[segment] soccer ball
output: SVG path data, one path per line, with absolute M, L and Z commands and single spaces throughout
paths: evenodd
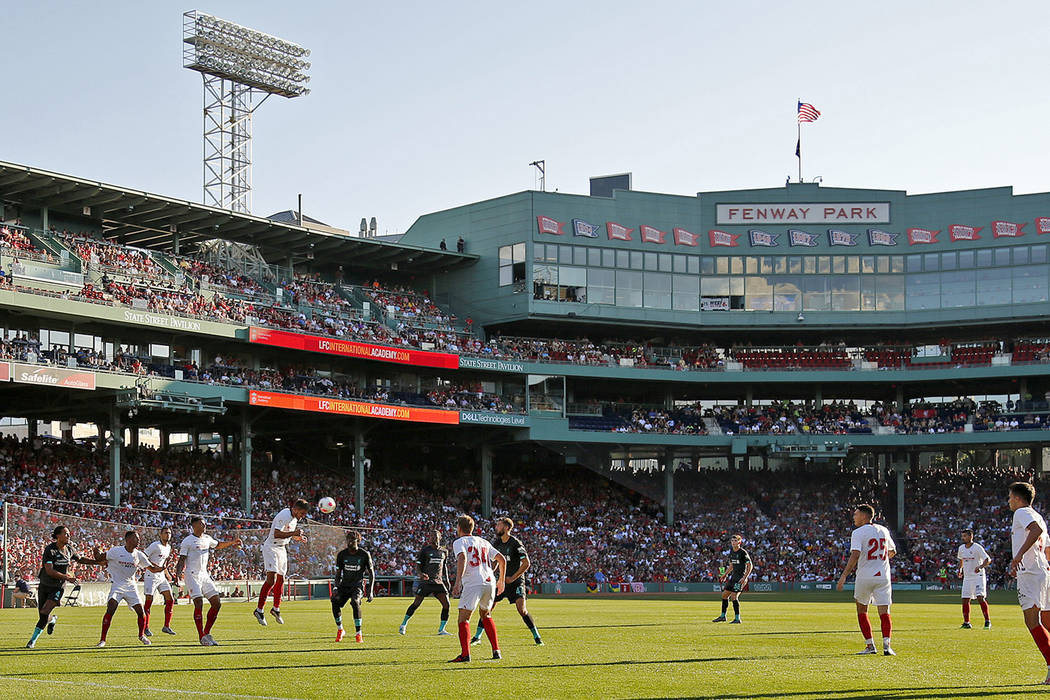
M 327 514 L 333 512 L 336 507 L 336 501 L 330 497 L 322 497 L 318 503 L 318 509 L 323 513 Z

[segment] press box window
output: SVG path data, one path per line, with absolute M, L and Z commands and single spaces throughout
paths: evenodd
M 525 242 L 499 247 L 498 252 L 499 274 L 499 286 L 514 285 L 523 289 L 526 279 Z

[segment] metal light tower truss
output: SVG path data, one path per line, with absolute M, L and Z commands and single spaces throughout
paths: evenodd
M 309 50 L 291 42 L 197 11 L 184 13 L 184 67 L 201 72 L 204 85 L 204 203 L 233 211 L 250 213 L 252 182 L 252 114 L 271 94 L 291 98 L 308 94 Z M 254 105 L 256 95 L 263 98 Z

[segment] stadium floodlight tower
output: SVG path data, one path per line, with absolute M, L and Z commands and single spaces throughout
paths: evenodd
M 237 212 L 251 213 L 251 123 L 253 111 L 271 95 L 292 98 L 308 94 L 309 50 L 291 42 L 194 10 L 183 14 L 184 67 L 201 72 L 204 84 L 204 203 Z M 262 95 L 262 99 L 253 107 L 255 95 Z

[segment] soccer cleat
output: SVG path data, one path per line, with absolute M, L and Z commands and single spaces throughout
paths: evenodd
M 173 629 L 168 626 L 164 626 L 162 629 L 162 632 L 171 635 L 176 635 L 176 633 Z
M 284 623 L 279 610 L 275 608 L 271 608 L 270 613 L 275 619 L 277 623 L 283 625 Z
M 542 646 L 545 644 L 544 643 L 540 637 L 536 637 L 534 641 L 537 646 Z
M 470 656 L 461 654 L 448 662 L 450 663 L 463 663 L 470 662 Z
M 27 650 L 28 649 L 34 649 L 35 647 L 35 640 L 31 641 L 29 641 L 26 645 Z
M 253 615 L 260 625 L 265 627 L 268 624 L 262 611 L 258 609 L 253 611 Z
M 363 641 L 363 637 L 361 632 L 356 632 L 355 637 L 355 642 L 358 643 L 362 643 Z
M 96 648 L 102 648 L 106 646 L 106 642 L 104 641 L 100 641 L 96 646 Z
M 470 641 L 470 645 L 473 646 L 479 645 L 481 641 L 481 637 L 472 637 Z
M 731 624 L 742 624 L 742 622 L 740 618 L 738 617 L 734 618 L 730 623 Z
M 875 655 L 878 653 L 877 649 L 873 646 L 866 646 L 865 649 L 857 653 L 856 655 Z
M 143 634 L 147 637 L 152 637 L 153 635 L 152 631 L 148 628 L 145 628 Z
M 721 615 L 712 620 L 713 623 L 727 622 L 727 619 L 725 615 Z
M 218 644 L 209 633 L 200 638 L 200 642 L 202 646 L 218 646 Z
M 51 635 L 52 634 L 57 623 L 57 616 L 51 616 L 48 621 L 46 629 L 47 634 Z
M 892 648 L 887 646 L 888 647 L 884 647 L 883 654 L 886 656 L 896 656 L 896 654 Z
M 144 645 L 148 645 L 147 646 L 151 645 L 151 643 L 150 639 L 148 639 L 146 635 L 143 635 L 139 637 L 139 641 Z
M 501 651 L 497 649 L 492 651 L 492 660 L 501 660 L 502 658 Z
M 990 620 L 985 620 L 984 627 L 984 629 L 990 629 L 992 625 L 991 624 Z
M 451 633 L 446 630 L 442 630 L 437 633 L 437 636 L 452 636 L 452 633 Z
M 1043 683 L 1045 685 L 1050 685 L 1050 667 L 1048 667 L 1048 673 L 1046 678 Z
M 399 634 L 401 635 L 405 635 L 406 633 L 406 627 L 403 625 L 399 627 Z
M 338 628 L 340 629 L 337 629 L 336 638 L 336 642 L 340 642 L 343 640 L 344 636 L 344 631 L 342 628 Z
M 961 625 L 960 629 L 972 629 L 972 626 L 970 622 L 965 622 Z

